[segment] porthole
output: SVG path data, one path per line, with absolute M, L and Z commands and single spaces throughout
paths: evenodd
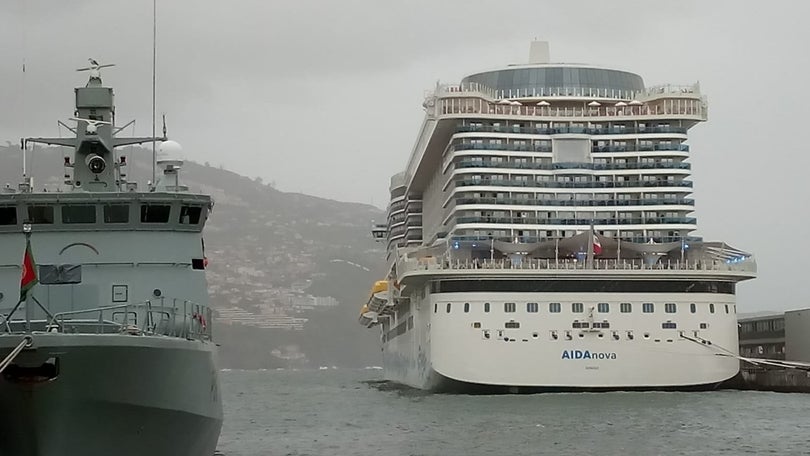
M 153 291 L 153 295 L 156 297 L 161 297 L 162 295 L 162 291 L 159 289 L 154 289 Z

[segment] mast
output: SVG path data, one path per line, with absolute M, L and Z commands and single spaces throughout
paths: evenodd
M 89 71 L 89 79 L 86 85 L 75 89 L 75 107 L 73 121 L 77 122 L 76 130 L 70 129 L 76 136 L 68 138 L 24 138 L 23 143 L 23 150 L 28 143 L 37 143 L 70 147 L 74 149 L 72 163 L 69 159 L 65 164 L 73 169 L 73 175 L 69 182 L 74 191 L 115 192 L 122 190 L 122 180 L 114 172 L 126 162 L 115 163 L 113 150 L 118 147 L 166 140 L 155 136 L 143 137 L 119 137 L 115 134 L 121 131 L 114 126 L 114 97 L 112 88 L 103 86 L 100 69 L 114 66 L 114 64 L 101 64 L 90 57 L 90 66 L 77 71 Z
M 152 55 L 153 59 L 152 64 L 152 138 L 155 138 L 156 134 L 156 53 L 156 0 L 153 0 L 153 46 Z M 152 185 L 154 188 L 156 181 L 156 141 L 152 140 Z

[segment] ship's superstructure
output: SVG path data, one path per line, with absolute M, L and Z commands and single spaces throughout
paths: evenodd
M 212 311 L 208 303 L 202 230 L 213 204 L 210 196 L 190 193 L 178 178 L 182 162 L 176 155 L 180 146 L 168 140 L 161 145 L 161 179 L 142 191 L 126 178 L 127 157 L 116 150 L 119 146 L 144 143 L 167 138 L 125 138 L 118 135 L 123 128 L 116 127 L 112 88 L 102 86 L 99 63 L 92 62 L 88 84 L 75 90 L 74 127 L 64 124 L 76 135 L 68 138 L 27 138 L 22 145 L 36 143 L 69 147 L 72 153 L 64 158 L 66 186 L 59 191 L 36 191 L 32 178 L 26 177 L 18 189 L 7 188 L 0 195 L 0 395 L 0 404 L 5 412 L 0 420 L 0 453 L 18 455 L 213 455 L 223 421 L 216 362 L 216 346 L 212 340 Z
M 707 119 L 707 104 L 697 85 L 646 87 L 638 74 L 587 65 L 549 63 L 546 43 L 533 43 L 530 63 L 469 75 L 456 85 L 439 85 L 424 99 L 425 119 L 405 171 L 392 177 L 387 223 L 374 228 L 374 236 L 387 243 L 390 272 L 388 289 L 377 286 L 361 315 L 361 324 L 381 327 L 386 377 L 420 388 L 439 389 L 454 385 L 485 389 L 520 389 L 687 388 L 712 386 L 738 373 L 735 283 L 755 277 L 754 257 L 720 242 L 706 242 L 692 234 L 696 228 L 687 130 Z

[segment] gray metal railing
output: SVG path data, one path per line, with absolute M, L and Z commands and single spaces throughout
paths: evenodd
M 482 260 L 451 260 L 430 258 L 422 260 L 413 259 L 401 260 L 397 263 L 397 269 L 399 273 L 415 271 L 468 270 L 478 269 L 491 270 L 642 270 L 712 271 L 756 272 L 756 264 L 752 257 L 739 261 L 731 262 L 707 259 L 676 261 L 660 261 L 650 264 L 640 259 L 594 259 L 592 263 L 570 259 L 537 259 L 529 258 L 518 261 L 512 261 L 508 259 Z
M 39 320 L 13 319 L 16 309 L 7 315 L 0 316 L 0 333 L 24 333 L 30 330 L 54 333 L 87 334 L 111 334 L 154 335 L 203 340 L 212 340 L 213 309 L 208 306 L 184 299 L 162 297 L 138 303 L 105 306 L 71 311 L 59 312 Z

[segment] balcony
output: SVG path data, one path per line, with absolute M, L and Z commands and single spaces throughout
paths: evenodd
M 595 219 L 591 218 L 583 219 L 557 218 L 512 217 L 467 216 L 461 216 L 455 218 L 457 224 L 482 223 L 507 224 L 550 225 L 564 225 L 587 226 L 592 224 L 597 225 L 640 225 L 671 224 L 680 224 L 695 225 L 698 221 L 693 217 L 666 217 L 642 218 Z
M 487 150 L 510 151 L 523 151 L 546 152 L 551 152 L 552 150 L 551 145 L 534 144 L 517 144 L 513 143 L 495 144 L 473 143 L 457 143 L 450 146 L 450 151 L 469 150 Z
M 464 159 L 455 163 L 456 169 L 477 168 L 531 169 L 536 170 L 586 169 L 591 170 L 630 170 L 653 169 L 683 169 L 687 170 L 691 169 L 691 164 L 686 162 L 674 163 L 611 163 L 605 164 L 583 163 L 555 163 L 519 162 L 484 160 L 474 160 Z
M 592 188 L 596 189 L 607 188 L 618 188 L 679 187 L 690 188 L 693 186 L 692 182 L 687 180 L 675 181 L 628 181 L 606 182 L 563 182 L 507 179 L 467 179 L 459 179 L 455 181 L 456 187 L 478 186 L 513 187 L 536 188 Z
M 546 152 L 552 152 L 552 146 L 543 144 L 501 143 L 476 143 L 462 142 L 460 143 L 451 144 L 450 151 L 477 150 L 513 151 Z M 685 144 L 662 145 L 664 144 L 645 145 L 628 144 L 628 145 L 592 146 L 592 152 L 622 152 L 645 151 L 668 151 L 689 152 L 689 146 Z
M 702 242 L 704 238 L 697 236 L 687 236 L 683 237 L 671 236 L 658 237 L 654 236 L 631 236 L 629 237 L 623 236 L 620 241 L 624 242 L 645 243 L 652 239 L 658 243 L 678 242 L 683 241 L 687 243 L 692 242 Z M 516 237 L 497 237 L 469 235 L 453 235 L 449 240 L 453 242 L 484 242 L 489 243 L 492 239 L 505 242 L 514 242 Z M 523 243 L 532 243 L 553 240 L 553 238 L 533 236 L 519 236 L 518 240 Z
M 694 206 L 694 199 L 680 198 L 676 199 L 670 198 L 643 199 L 621 200 L 551 200 L 508 198 L 461 197 L 457 197 L 455 201 L 457 205 L 472 204 L 488 204 L 546 206 L 577 207 L 615 207 L 638 206 L 673 205 L 679 205 Z
M 660 144 L 647 145 L 639 144 L 632 144 L 628 145 L 592 146 L 592 152 L 623 152 L 646 151 L 668 151 L 689 152 L 689 145 L 685 144 L 670 144 L 672 145 Z
M 707 108 L 701 99 L 691 99 L 681 100 L 677 103 L 673 100 L 655 100 L 639 106 L 609 106 L 593 107 L 579 106 L 569 103 L 563 105 L 545 106 L 514 104 L 503 104 L 488 101 L 471 94 L 470 98 L 452 98 L 440 99 L 435 109 L 436 115 L 492 115 L 555 118 L 597 118 L 601 121 L 613 118 L 629 119 L 643 117 L 655 117 L 660 119 L 683 118 L 701 121 L 707 119 Z
M 574 133 L 597 135 L 647 134 L 663 134 L 667 133 L 680 134 L 687 134 L 687 128 L 667 126 L 639 128 L 631 127 L 620 128 L 614 127 L 595 128 L 581 127 L 557 127 L 553 128 L 541 127 L 505 126 L 481 125 L 482 126 L 460 125 L 456 129 L 457 133 L 476 132 L 512 133 L 548 135 Z

